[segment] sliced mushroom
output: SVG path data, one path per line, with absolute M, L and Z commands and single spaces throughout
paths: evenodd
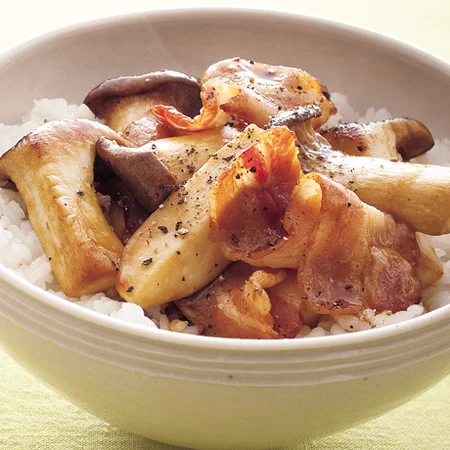
M 218 247 L 210 238 L 208 203 L 208 197 L 218 178 L 230 165 L 235 158 L 259 138 L 261 131 L 257 127 L 249 126 L 245 131 L 221 149 L 189 179 L 184 186 L 169 196 L 161 209 L 157 209 L 147 220 L 137 233 L 133 235 L 127 244 L 122 256 L 116 287 L 121 296 L 127 301 L 139 304 L 144 307 L 149 307 L 190 296 L 212 282 L 230 263 L 223 255 Z
M 399 152 L 404 160 L 410 159 L 427 151 L 434 145 L 434 140 L 428 129 L 420 122 L 413 119 L 390 119 L 384 121 L 365 124 L 351 123 L 343 124 L 326 131 L 322 134 L 335 150 L 339 150 L 346 154 L 358 156 L 368 156 L 397 161 Z M 416 238 L 419 246 L 420 254 L 418 268 L 423 289 L 428 287 L 442 277 L 443 269 L 434 249 L 428 241 L 426 236 L 421 233 L 416 233 Z
M 142 75 L 113 78 L 105 81 L 91 91 L 83 101 L 94 113 L 113 129 L 124 134 L 126 138 L 139 147 L 151 140 L 173 136 L 168 128 L 151 113 L 151 108 L 157 105 L 163 105 L 172 106 L 188 116 L 195 116 L 201 108 L 200 91 L 200 84 L 197 79 L 175 71 L 167 70 L 163 70 Z
M 424 153 L 433 147 L 434 143 L 433 137 L 427 128 L 420 122 L 416 120 L 407 118 L 396 118 L 377 122 L 372 122 L 367 124 L 351 123 L 342 124 L 321 133 L 330 144 L 333 149 L 341 151 L 345 154 L 359 156 L 366 156 L 396 160 L 399 152 L 404 162 Z
M 219 150 L 239 135 L 239 131 L 232 127 L 226 126 L 189 134 L 184 136 L 174 137 L 151 142 L 146 146 L 151 148 L 160 161 L 164 164 L 180 184 L 188 180 L 197 171 Z
M 318 160 L 316 155 L 308 151 L 300 153 L 302 167 L 307 171 L 314 171 L 322 173 L 332 178 L 354 192 L 365 202 L 383 211 L 393 215 L 397 219 L 409 224 L 414 230 L 425 234 L 438 235 L 450 233 L 450 168 L 446 167 L 387 161 L 376 158 L 346 156 L 339 152 L 321 153 L 322 160 Z
M 177 186 L 177 182 L 175 178 L 152 151 L 150 147 L 142 147 L 138 149 L 123 147 L 113 141 L 100 137 L 96 145 L 96 151 L 99 156 L 119 177 L 130 190 L 134 196 L 146 209 L 150 213 L 154 211 L 167 197 Z
M 117 142 L 103 137 L 98 140 L 96 147 L 98 158 L 96 165 L 96 171 L 103 187 L 102 193 L 112 195 L 115 200 L 121 201 L 122 194 L 115 194 L 118 184 L 112 175 L 113 171 L 128 188 L 130 193 L 125 194 L 128 204 L 131 193 L 148 212 L 147 216 L 155 210 L 179 184 L 186 182 L 212 155 L 240 133 L 235 129 L 228 126 L 182 136 L 153 141 L 139 148 L 126 147 Z M 126 222 L 117 227 L 118 231 L 124 227 L 128 230 L 126 234 L 120 233 L 120 236 L 129 236 L 130 229 L 127 225 L 127 217 L 121 217 Z M 104 184 L 105 179 L 114 179 L 111 191 L 111 183 Z M 112 170 L 111 174 L 102 166 L 101 161 Z M 119 218 L 118 210 L 113 217 Z
M 64 292 L 70 296 L 78 296 L 101 291 L 112 287 L 115 282 L 118 260 L 124 247 L 111 229 L 100 208 L 93 185 L 93 166 L 95 155 L 95 143 L 99 137 L 106 136 L 112 139 L 119 138 L 115 132 L 104 125 L 87 120 L 67 120 L 47 123 L 29 134 L 0 158 L 0 181 L 12 180 L 24 199 L 32 225 L 49 259 L 53 271 Z

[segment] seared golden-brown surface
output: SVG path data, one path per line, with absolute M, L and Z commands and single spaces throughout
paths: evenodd
M 99 123 L 85 120 L 51 122 L 30 133 L 0 159 L 0 179 L 13 181 L 25 201 L 33 227 L 49 259 L 53 271 L 64 292 L 71 297 L 94 293 L 112 287 L 115 282 L 118 261 L 124 247 L 112 230 L 100 208 L 93 185 L 93 166 L 95 155 L 95 143 L 100 136 L 106 136 L 112 139 L 117 137 L 115 132 Z
M 420 122 L 414 119 L 402 118 L 396 118 L 377 122 L 372 122 L 367 124 L 353 123 L 345 123 L 332 128 L 321 133 L 329 143 L 333 149 L 341 151 L 348 155 L 376 157 L 391 160 L 397 160 L 399 153 L 403 161 L 409 160 L 429 150 L 435 144 L 432 136 L 428 129 Z

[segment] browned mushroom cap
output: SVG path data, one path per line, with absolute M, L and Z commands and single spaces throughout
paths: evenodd
M 153 152 L 148 147 L 134 148 L 123 147 L 116 142 L 100 137 L 96 145 L 96 151 L 99 156 L 119 177 L 130 190 L 136 199 L 146 208 L 149 213 L 153 212 L 167 197 L 177 186 L 177 182 L 175 178 Z
M 168 137 L 172 135 L 168 128 L 157 119 L 151 111 L 152 106 L 165 105 L 172 106 L 187 115 L 194 116 L 198 113 L 201 107 L 200 92 L 200 84 L 197 79 L 175 71 L 167 70 L 162 70 L 156 72 L 135 76 L 129 76 L 114 78 L 105 81 L 91 91 L 84 100 L 85 104 L 110 127 L 119 132 L 123 132 L 127 138 L 139 146 L 153 139 Z
M 368 156 L 389 159 L 396 159 L 399 153 L 403 160 L 407 161 L 426 152 L 433 147 L 434 143 L 433 137 L 425 125 L 418 121 L 410 118 L 396 118 L 377 122 L 372 122 L 367 124 L 351 123 L 341 124 L 322 133 L 333 148 L 347 154 L 358 156 Z
M 93 166 L 95 154 L 95 143 L 100 136 L 107 136 L 112 139 L 118 138 L 117 133 L 102 124 L 87 120 L 66 120 L 47 123 L 29 134 L 0 158 L 0 181 L 12 180 L 21 194 L 27 207 L 30 220 L 46 254 L 49 258 L 54 273 L 64 292 L 70 296 L 78 296 L 108 289 L 114 285 L 118 260 L 124 247 L 111 229 L 100 208 L 93 185 Z

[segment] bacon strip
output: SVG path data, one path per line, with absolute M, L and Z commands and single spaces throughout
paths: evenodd
M 283 270 L 272 273 L 264 270 L 258 270 L 242 263 L 235 263 L 226 270 L 221 278 L 195 296 L 177 301 L 177 305 L 186 317 L 199 326 L 203 328 L 203 334 L 210 336 L 216 336 L 238 338 L 271 339 L 283 337 L 280 333 L 274 330 L 274 319 L 271 314 L 271 302 L 265 289 L 272 287 L 283 281 L 287 274 Z
M 319 81 L 303 70 L 281 66 L 276 66 L 235 58 L 216 63 L 206 70 L 202 78 L 202 90 L 201 95 L 203 106 L 199 115 L 193 119 L 169 106 L 157 106 L 152 109 L 153 113 L 172 129 L 186 131 L 197 131 L 223 125 L 229 121 L 238 119 L 263 127 L 270 121 L 271 117 L 281 111 L 286 111 L 298 106 L 305 106 L 318 104 L 322 113 L 320 117 L 313 119 L 313 127 L 318 128 L 327 121 L 330 116 L 337 111 L 331 100 L 327 90 Z
M 318 313 L 354 313 L 370 308 L 380 311 L 389 310 L 393 312 L 406 309 L 411 305 L 421 301 L 421 286 L 418 270 L 419 250 L 414 232 L 405 225 L 397 222 L 391 216 L 363 203 L 356 195 L 339 184 L 321 175 L 312 173 L 303 177 L 299 186 L 295 188 L 290 202 L 300 218 L 299 212 L 314 209 L 318 212 L 316 226 L 309 236 L 305 252 L 299 260 L 298 275 L 300 294 L 308 304 L 309 308 Z M 308 196 L 302 194 L 307 187 Z
M 405 225 L 397 222 L 391 216 L 363 203 L 356 194 L 324 176 L 314 173 L 300 177 L 294 138 L 285 128 L 274 128 L 265 132 L 262 148 L 253 147 L 242 154 L 232 169 L 224 174 L 210 197 L 210 213 L 213 236 L 228 259 L 245 261 L 253 266 L 297 269 L 300 295 L 311 311 L 323 314 L 357 313 L 367 308 L 396 311 L 403 310 L 421 300 L 420 276 L 418 272 L 419 250 L 414 232 Z M 248 171 L 250 160 L 256 170 Z
M 221 249 L 227 258 L 231 260 L 256 261 L 258 258 L 262 266 L 281 267 L 285 268 L 296 267 L 296 259 L 288 262 L 283 256 L 279 263 L 268 264 L 264 256 L 270 260 L 276 246 L 282 245 L 288 233 L 283 226 L 282 221 L 286 211 L 290 194 L 301 174 L 301 169 L 297 156 L 298 152 L 295 142 L 295 135 L 286 128 L 281 127 L 262 132 L 258 141 L 241 154 L 232 168 L 223 173 L 217 185 L 210 195 L 210 223 L 213 239 L 221 244 Z

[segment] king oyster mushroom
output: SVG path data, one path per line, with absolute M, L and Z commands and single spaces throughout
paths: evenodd
M 144 307 L 148 307 L 189 296 L 201 289 L 216 278 L 230 263 L 222 254 L 217 245 L 210 240 L 208 200 L 211 191 L 220 176 L 232 163 L 235 158 L 253 143 L 260 139 L 261 131 L 258 127 L 250 125 L 232 141 L 225 145 L 213 156 L 177 191 L 172 192 L 165 202 L 164 207 L 155 211 L 138 231 L 129 240 L 122 255 L 116 287 L 119 293 L 126 301 L 136 303 Z
M 371 122 L 367 124 L 353 123 L 345 123 L 329 129 L 321 133 L 331 145 L 333 149 L 341 151 L 346 154 L 358 156 L 367 156 L 393 160 L 398 160 L 398 152 L 401 156 L 404 162 L 424 153 L 432 148 L 434 144 L 433 138 L 429 130 L 420 122 L 416 120 L 408 118 L 394 118 L 376 122 Z
M 151 140 L 172 136 L 171 131 L 151 111 L 152 107 L 159 105 L 171 106 L 188 116 L 195 116 L 201 108 L 200 91 L 200 84 L 198 80 L 185 74 L 170 70 L 163 70 L 136 76 L 126 76 L 110 79 L 101 83 L 88 94 L 84 102 L 94 113 L 97 117 L 103 120 L 109 127 L 118 132 L 122 132 L 127 139 L 139 147 Z
M 118 176 L 129 189 L 135 197 L 149 213 L 153 212 L 177 186 L 177 182 L 175 178 L 158 158 L 151 150 L 144 151 L 138 148 L 129 148 L 120 146 L 116 141 L 111 141 L 104 137 L 100 137 L 96 145 L 96 150 L 98 155 Z
M 239 131 L 231 127 L 220 127 L 187 135 L 156 140 L 137 148 L 132 148 L 127 145 L 123 145 L 122 141 L 112 141 L 104 137 L 98 140 L 96 147 L 99 157 L 118 174 L 132 190 L 135 183 L 146 184 L 141 188 L 149 191 L 153 191 L 164 184 L 164 190 L 167 194 L 163 199 L 159 193 L 150 195 L 151 199 L 142 201 L 144 205 L 149 202 L 153 205 L 148 211 L 152 212 L 164 200 L 177 184 L 185 182 L 222 147 L 239 135 Z M 143 171 L 149 174 L 142 180 L 133 179 L 127 182 L 129 178 L 140 176 Z M 148 168 L 138 167 L 145 160 Z M 136 197 L 141 201 L 139 194 L 135 191 Z
M 308 116 L 315 117 L 320 114 L 320 110 L 313 106 L 305 108 L 298 108 L 283 113 L 273 119 L 269 126 L 287 125 L 296 133 L 300 148 L 299 157 L 304 172 L 318 172 L 336 181 L 357 194 L 361 200 L 405 223 L 415 231 L 431 235 L 440 235 L 450 233 L 450 168 L 446 167 L 387 160 L 375 157 L 347 155 L 333 149 L 326 139 L 314 130 Z
M 142 147 L 134 148 L 124 145 L 123 140 L 115 141 L 102 137 L 97 141 L 96 148 L 98 157 L 95 165 L 98 190 L 112 199 L 109 214 L 114 231 L 125 244 L 154 210 L 163 203 L 166 198 L 181 184 L 186 182 L 212 155 L 240 133 L 235 129 L 230 127 L 223 127 L 190 134 L 183 136 L 162 139 L 150 142 Z
M 367 124 L 353 123 L 344 123 L 321 133 L 333 148 L 349 155 L 381 158 L 396 162 L 401 158 L 404 162 L 426 152 L 434 146 L 434 140 L 430 132 L 425 125 L 416 120 L 407 118 L 396 118 Z M 423 290 L 439 280 L 443 273 L 442 265 L 433 247 L 424 234 L 417 232 L 416 237 L 420 249 L 419 270 Z
M 306 171 L 312 170 L 323 173 L 340 181 L 345 174 L 341 171 L 336 176 L 332 171 L 326 172 L 327 166 L 325 162 L 330 154 L 334 154 L 335 158 L 344 157 L 343 153 L 353 157 L 343 160 L 348 162 L 355 161 L 353 156 L 361 157 L 363 161 L 375 162 L 374 158 L 388 159 L 390 163 L 399 161 L 399 151 L 404 159 L 408 159 L 428 151 L 434 144 L 433 137 L 427 128 L 420 122 L 413 119 L 394 119 L 366 124 L 350 123 L 335 127 L 320 135 L 314 131 L 308 121 L 320 115 L 320 110 L 314 106 L 307 108 L 297 108 L 293 110 L 281 113 L 273 118 L 268 127 L 287 125 L 297 132 L 297 136 L 301 144 L 300 158 L 306 163 Z M 442 265 L 433 247 L 424 234 L 416 231 L 416 238 L 420 252 L 418 267 L 423 290 L 441 278 L 443 271 Z M 350 175 L 354 174 L 358 176 L 357 167 L 343 164 L 341 168 L 346 167 Z M 358 187 L 353 186 L 354 182 L 350 180 L 347 186 L 358 195 Z M 380 199 L 378 204 L 386 208 L 387 200 Z M 395 210 L 399 209 L 399 205 L 394 205 Z M 330 151 L 330 144 L 334 149 Z M 332 167 L 339 167 L 338 163 Z
M 99 137 L 104 136 L 117 140 L 118 135 L 111 129 L 99 123 L 87 120 L 65 120 L 46 123 L 26 136 L 0 158 L 0 185 L 10 181 L 14 182 L 27 207 L 30 220 L 46 254 L 49 258 L 52 269 L 64 292 L 70 296 L 78 296 L 98 292 L 114 286 L 118 261 L 124 247 L 109 225 L 99 205 L 93 183 L 93 167 L 95 155 L 95 143 Z

